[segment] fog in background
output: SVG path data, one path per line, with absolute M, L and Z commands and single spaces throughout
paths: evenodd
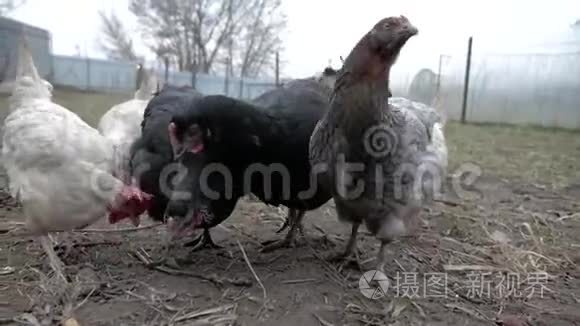
M 474 52 L 512 53 L 516 52 L 561 51 L 568 46 L 573 38 L 571 25 L 580 18 L 580 4 L 573 0 L 528 1 L 522 0 L 441 1 L 381 0 L 335 1 L 325 0 L 292 0 L 284 3 L 288 19 L 288 27 L 283 37 L 285 49 L 281 56 L 284 62 L 282 74 L 287 77 L 305 77 L 318 72 L 331 61 L 336 68 L 340 66 L 339 55 L 345 57 L 359 38 L 381 17 L 404 14 L 419 28 L 420 34 L 409 42 L 395 68 L 395 73 L 403 71 L 414 73 L 424 66 L 436 71 L 440 54 L 464 53 L 468 36 L 474 35 Z M 99 10 L 114 11 L 123 19 L 128 29 L 133 31 L 136 48 L 140 54 L 145 54 L 148 60 L 154 61 L 155 57 L 140 40 L 135 17 L 128 11 L 128 0 L 28 0 L 25 5 L 12 13 L 9 17 L 49 30 L 53 36 L 53 53 L 105 58 L 97 45 L 100 27 Z

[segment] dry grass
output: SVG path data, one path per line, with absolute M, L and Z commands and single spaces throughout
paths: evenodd
M 308 243 L 307 250 L 289 251 L 302 259 L 310 254 L 316 257 L 306 265 L 316 270 L 315 274 L 286 275 L 286 265 L 282 274 L 265 273 L 263 267 L 256 264 L 255 257 L 237 242 L 242 249 L 243 261 L 237 254 L 230 264 L 241 261 L 244 271 L 256 265 L 263 269 L 252 273 L 262 291 L 262 298 L 256 297 L 254 308 L 259 313 L 268 309 L 267 301 L 281 299 L 268 279 L 280 276 L 277 284 L 312 283 L 313 289 L 322 275 L 327 279 L 319 284 L 339 289 L 346 294 L 337 309 L 345 312 L 342 316 L 358 325 L 420 324 L 435 313 L 448 312 L 448 324 L 454 323 L 452 317 L 467 316 L 475 323 L 491 324 L 500 316 L 505 306 L 517 306 L 517 299 L 487 298 L 473 299 L 466 293 L 468 272 L 515 273 L 523 278 L 531 273 L 545 273 L 551 277 L 576 268 L 579 260 L 577 252 L 580 247 L 580 205 L 564 194 L 562 188 L 571 184 L 580 185 L 580 133 L 561 130 L 493 125 L 463 125 L 450 122 L 446 131 L 448 141 L 451 171 L 468 162 L 480 165 L 485 176 L 500 177 L 487 182 L 480 194 L 463 198 L 457 208 L 436 204 L 427 216 L 428 224 L 415 239 L 401 241 L 393 244 L 393 264 L 388 268 L 389 276 L 399 271 L 426 273 L 448 272 L 449 292 L 457 295 L 446 301 L 434 302 L 397 298 L 387 302 L 363 300 L 357 288 L 358 271 L 342 270 L 323 259 L 327 247 Z M 146 286 L 140 293 L 131 288 L 119 294 L 143 304 L 169 324 L 180 322 L 198 324 L 233 324 L 239 315 L 249 314 L 226 301 L 225 291 L 218 303 L 192 305 L 188 300 Z M 70 311 L 99 294 L 99 290 L 93 294 L 92 279 L 74 279 L 70 289 L 58 289 L 52 284 L 51 278 L 32 268 L 25 268 L 19 282 L 37 290 L 35 304 L 52 302 L 50 314 L 58 314 L 61 320 L 70 316 Z M 102 114 L 113 105 L 128 99 L 130 95 L 83 93 L 67 90 L 56 90 L 55 101 L 76 112 L 94 126 Z M 234 280 L 224 276 L 214 279 L 213 274 L 203 276 L 200 271 L 179 270 L 154 267 L 168 276 L 187 276 L 192 281 L 201 279 L 213 283 L 234 285 Z M 252 228 L 247 218 L 237 224 L 228 224 L 228 229 L 234 229 L 242 236 L 246 248 L 261 244 L 256 237 L 264 229 Z M 317 223 L 325 223 L 323 234 L 329 239 L 336 238 L 336 217 L 319 212 Z M 366 259 L 374 259 L 374 238 L 361 243 Z M 253 217 L 259 215 L 244 202 L 236 210 Z M 326 315 L 312 314 L 319 325 L 333 325 Z M 5 116 L 7 109 L 6 98 L 0 97 L 1 113 Z M 541 314 L 541 309 L 524 309 L 528 315 Z M 284 262 L 275 257 L 267 266 L 271 267 Z M 555 288 L 562 297 L 569 295 L 566 288 Z M 515 191 L 523 187 L 532 192 L 526 193 Z M 44 312 L 32 310 L 35 316 L 43 316 Z M 277 214 L 272 210 L 264 214 L 272 216 Z M 143 241 L 133 240 L 140 247 Z M 243 232 L 241 225 L 251 229 Z M 322 228 L 314 226 L 311 232 Z M 558 285 L 550 282 L 550 288 Z
M 450 256 L 445 259 L 448 265 L 446 269 L 455 271 L 484 270 L 499 272 L 515 273 L 522 275 L 533 273 L 550 273 L 573 267 L 574 264 L 568 256 L 574 249 L 568 241 L 560 241 L 568 236 L 562 232 L 562 228 L 571 228 L 580 229 L 580 218 L 565 222 L 549 216 L 551 214 L 545 214 L 544 218 L 540 218 L 538 213 L 530 212 L 525 212 L 517 218 L 510 218 L 510 211 L 502 209 L 501 214 L 484 218 L 476 216 L 467 219 L 464 215 L 449 210 L 446 217 L 451 225 L 452 232 L 444 232 L 441 241 L 442 247 Z M 475 268 L 461 268 L 456 266 L 470 266 Z
M 449 123 L 446 131 L 449 142 L 449 147 L 452 169 L 462 163 L 470 162 L 480 165 L 485 174 L 518 179 L 532 183 L 546 183 L 551 184 L 556 188 L 569 184 L 573 180 L 580 183 L 580 170 L 577 165 L 580 160 L 580 132 L 554 129 L 547 129 L 531 127 L 519 127 L 500 125 L 464 125 L 457 123 Z
M 102 94 L 104 93 L 88 92 L 82 92 L 77 90 L 56 88 L 53 95 L 53 98 L 55 102 L 75 112 L 88 123 L 93 126 L 95 126 L 102 115 L 113 106 L 129 99 L 133 94 L 112 93 Z M 0 119 L 3 121 L 8 112 L 8 95 L 4 94 L 0 94 Z

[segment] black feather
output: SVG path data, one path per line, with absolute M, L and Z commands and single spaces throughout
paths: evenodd
M 220 95 L 208 96 L 194 101 L 194 109 L 183 110 L 174 116 L 172 121 L 176 123 L 178 135 L 195 123 L 206 133 L 204 158 L 209 162 L 217 162 L 226 166 L 233 176 L 234 200 L 247 193 L 244 182 L 244 174 L 251 165 L 258 163 L 267 166 L 271 164 L 282 164 L 290 174 L 290 196 L 284 196 L 283 179 L 275 173 L 272 178 L 271 197 L 267 194 L 260 174 L 252 176 L 251 191 L 266 204 L 281 205 L 302 210 L 311 210 L 319 207 L 331 198 L 331 194 L 321 189 L 311 198 L 300 198 L 299 194 L 311 187 L 308 148 L 310 137 L 317 123 L 328 108 L 329 90 L 314 80 L 296 80 L 283 87 L 268 92 L 250 102 L 235 99 Z M 219 223 L 229 216 L 223 214 L 204 226 L 210 227 Z M 212 209 L 217 206 L 213 202 Z
M 166 206 L 169 200 L 162 192 L 159 185 L 160 174 L 163 168 L 172 162 L 173 154 L 167 131 L 167 127 L 174 115 L 190 107 L 194 107 L 192 104 L 194 100 L 200 98 L 201 94 L 189 87 L 178 87 L 166 85 L 148 104 L 145 110 L 142 124 L 142 136 L 131 146 L 130 157 L 130 173 L 137 181 L 142 190 L 154 196 L 154 200 L 151 207 L 148 211 L 150 217 L 159 221 L 163 220 Z

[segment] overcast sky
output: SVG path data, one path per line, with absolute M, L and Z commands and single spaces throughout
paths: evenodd
M 354 44 L 381 17 L 404 14 L 420 31 L 419 35 L 410 41 L 402 54 L 398 64 L 403 69 L 417 69 L 425 66 L 435 69 L 441 53 L 461 53 L 465 48 L 468 36 L 474 35 L 474 48 L 497 52 L 508 52 L 526 48 L 522 45 L 563 42 L 558 36 L 571 33 L 570 25 L 580 17 L 580 0 L 476 0 L 472 1 L 450 0 L 365 0 L 347 1 L 325 0 L 285 0 L 284 7 L 288 17 L 288 28 L 283 37 L 285 50 L 282 58 L 286 62 L 283 72 L 285 76 L 299 77 L 308 76 L 322 70 L 331 59 L 334 66 L 339 66 L 339 56 L 346 56 Z M 140 42 L 136 20 L 127 9 L 129 0 L 28 0 L 25 6 L 12 13 L 11 17 L 48 30 L 52 33 L 54 53 L 74 55 L 80 49 L 81 53 L 96 57 L 104 57 L 96 45 L 99 34 L 100 25 L 98 10 L 114 10 L 124 21 L 129 29 L 134 33 L 138 51 L 146 51 L 146 47 Z

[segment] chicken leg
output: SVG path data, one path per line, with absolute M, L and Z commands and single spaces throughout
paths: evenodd
M 409 207 L 400 207 L 396 209 L 396 211 L 385 217 L 382 221 L 380 228 L 377 233 L 377 237 L 381 242 L 376 261 L 377 266 L 377 270 L 384 272 L 384 268 L 386 263 L 386 249 L 388 244 L 399 238 L 408 234 L 408 226 L 416 223 L 422 207 L 407 206 Z
M 51 267 L 55 273 L 56 277 L 60 279 L 65 283 L 68 283 L 67 279 L 64 272 L 64 265 L 62 261 L 58 257 L 54 250 L 53 245 L 48 235 L 41 235 L 40 238 L 40 242 L 43 248 L 46 253 Z
M 293 214 L 292 209 L 288 209 L 288 215 L 282 226 L 276 231 L 277 234 L 280 233 L 290 226 L 290 224 L 292 221 L 294 217 L 291 215 Z M 300 223 L 298 226 L 298 227 L 300 231 L 302 235 L 303 233 L 303 225 Z
M 217 249 L 221 249 L 222 247 L 218 245 L 215 244 L 211 237 L 211 235 L 208 228 L 205 228 L 202 234 L 193 240 L 184 244 L 185 247 L 193 247 L 191 251 L 196 251 L 205 248 Z
M 376 270 L 384 273 L 385 271 L 384 269 L 386 261 L 386 248 L 387 246 L 391 241 L 382 240 L 381 243 L 377 256 L 376 260 L 377 264 Z
M 357 222 L 354 222 L 352 226 L 351 233 L 350 237 L 348 241 L 344 252 L 342 253 L 332 255 L 327 259 L 334 262 L 340 261 L 345 262 L 350 260 L 353 258 L 352 256 L 354 252 L 355 263 L 360 267 L 360 263 L 358 259 L 357 246 L 356 247 L 357 241 L 358 229 L 361 223 Z
M 261 250 L 261 252 L 271 252 L 282 248 L 286 248 L 294 246 L 295 242 L 295 236 L 297 228 L 303 234 L 303 229 L 302 220 L 304 216 L 306 211 L 302 210 L 292 209 L 288 209 L 288 217 L 282 227 L 275 233 L 278 233 L 285 229 L 289 225 L 290 229 L 284 239 L 279 241 L 269 242 L 264 243 L 265 245 Z

